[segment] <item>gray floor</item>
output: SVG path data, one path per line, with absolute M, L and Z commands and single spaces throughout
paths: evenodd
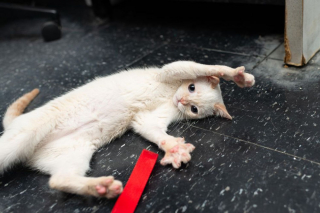
M 38 33 L 43 19 L 1 19 L 0 24 L 0 102 L 0 116 L 4 114 L 6 107 L 15 99 L 33 88 L 40 88 L 41 92 L 28 108 L 29 111 L 77 86 L 84 84 L 97 76 L 107 75 L 122 69 L 139 66 L 161 65 L 177 60 L 191 60 L 207 64 L 222 64 L 234 67 L 244 65 L 248 71 L 256 76 L 256 84 L 253 88 L 241 89 L 232 83 L 222 81 L 221 86 L 228 111 L 235 118 L 231 121 L 214 117 L 196 121 L 184 122 L 172 125 L 169 131 L 172 135 L 185 137 L 187 141 L 194 144 L 196 148 L 192 155 L 192 161 L 178 170 L 161 166 L 159 162 L 164 155 L 157 147 L 130 131 L 109 145 L 99 150 L 93 157 L 90 176 L 113 175 L 125 184 L 142 150 L 147 149 L 159 154 L 159 158 L 135 212 L 320 212 L 320 189 L 319 120 L 320 108 L 320 54 L 318 54 L 303 68 L 283 67 L 283 6 L 247 6 L 216 4 L 187 3 L 181 8 L 180 3 L 163 3 L 154 6 L 126 3 L 115 7 L 115 16 L 113 22 L 106 22 L 95 18 L 90 9 L 81 4 L 66 4 L 53 6 L 60 8 L 63 27 L 63 37 L 58 41 L 44 43 Z M 116 200 L 88 198 L 62 193 L 49 189 L 47 176 L 19 165 L 0 177 L 0 212 L 110 212 Z

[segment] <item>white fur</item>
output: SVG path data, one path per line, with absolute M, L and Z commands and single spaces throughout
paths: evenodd
M 0 140 L 0 173 L 17 162 L 23 161 L 33 168 L 52 175 L 50 182 L 50 187 L 68 192 L 80 194 L 87 194 L 99 196 L 113 197 L 122 192 L 122 184 L 118 181 L 110 180 L 110 177 L 93 178 L 83 177 L 89 168 L 89 162 L 94 151 L 121 135 L 130 128 L 152 142 L 156 144 L 167 153 L 161 164 L 171 163 L 176 168 L 180 166 L 181 162 L 188 162 L 191 158 L 190 153 L 194 147 L 189 144 L 185 144 L 183 140 L 171 136 L 166 133 L 167 127 L 171 122 L 186 118 L 200 118 L 214 114 L 214 103 L 223 103 L 220 88 L 212 89 L 204 76 L 216 75 L 222 71 L 227 79 L 234 75 L 234 69 L 222 66 L 215 66 L 203 65 L 192 62 L 181 61 L 169 64 L 161 68 L 137 69 L 122 72 L 95 80 L 83 86 L 49 102 L 45 105 L 18 117 L 8 126 Z M 190 104 L 196 105 L 199 109 L 199 113 L 195 114 L 190 111 Z M 196 91 L 191 93 L 187 90 L 190 83 L 195 83 Z M 108 189 L 105 195 L 96 192 L 100 186 Z M 188 104 L 183 105 L 177 101 L 183 97 L 188 99 Z

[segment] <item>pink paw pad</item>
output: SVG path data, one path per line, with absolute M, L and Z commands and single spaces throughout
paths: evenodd
M 97 191 L 100 196 L 102 196 L 107 193 L 107 191 L 106 187 L 105 187 L 101 185 L 97 185 L 96 188 Z
M 179 146 L 177 145 L 173 147 L 170 151 L 172 153 L 174 153 L 178 152 Z
M 237 76 L 234 77 L 234 80 L 237 82 L 241 81 L 241 77 L 237 75 Z
M 119 185 L 114 185 L 116 186 L 111 187 L 111 191 L 112 190 L 115 192 L 120 192 L 120 190 L 121 186 Z

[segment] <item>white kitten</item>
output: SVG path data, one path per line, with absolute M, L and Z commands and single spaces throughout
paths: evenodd
M 97 79 L 50 102 L 26 114 L 20 115 L 24 109 L 38 93 L 37 89 L 25 95 L 12 104 L 8 109 L 3 120 L 5 131 L 0 140 L 0 174 L 17 162 L 25 162 L 31 167 L 51 175 L 49 183 L 52 188 L 72 193 L 102 197 L 113 198 L 122 192 L 122 183 L 110 176 L 106 177 L 93 178 L 84 176 L 89 167 L 89 163 L 93 153 L 98 149 L 131 128 L 137 133 L 156 144 L 165 152 L 165 156 L 161 161 L 162 165 L 171 164 L 175 168 L 180 168 L 181 162 L 186 163 L 191 159 L 190 152 L 194 151 L 194 146 L 185 142 L 183 138 L 176 138 L 166 133 L 167 127 L 170 123 L 182 119 L 197 119 L 216 114 L 226 118 L 231 119 L 223 103 L 219 82 L 220 77 L 229 80 L 233 80 L 241 87 L 248 87 L 254 85 L 254 77 L 250 74 L 244 72 L 244 67 L 233 69 L 225 66 L 211 65 L 204 65 L 188 61 L 180 61 L 165 65 L 161 68 L 137 69 L 122 72 L 102 78 Z

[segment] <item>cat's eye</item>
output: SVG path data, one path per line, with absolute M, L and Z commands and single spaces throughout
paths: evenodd
M 195 90 L 195 85 L 194 84 L 190 84 L 188 87 L 189 92 L 194 92 Z
M 191 107 L 191 111 L 195 114 L 199 113 L 198 112 L 198 108 L 196 106 L 192 105 Z

